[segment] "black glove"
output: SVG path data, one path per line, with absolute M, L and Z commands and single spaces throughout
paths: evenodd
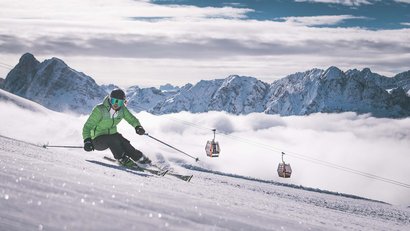
M 143 127 L 139 125 L 135 127 L 136 133 L 140 135 L 144 135 L 145 133 L 145 131 Z
M 92 142 L 91 138 L 88 138 L 84 140 L 84 150 L 88 152 L 92 151 L 94 150 L 94 146 Z

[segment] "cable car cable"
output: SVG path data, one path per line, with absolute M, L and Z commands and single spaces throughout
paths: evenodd
M 405 183 L 390 179 L 382 177 L 372 174 L 353 169 L 329 162 L 314 158 L 294 152 L 284 150 L 286 153 L 286 155 L 303 160 L 311 162 L 317 164 L 329 167 L 347 172 L 360 175 L 366 177 L 373 179 L 382 181 L 400 186 L 408 188 L 410 188 L 410 185 Z M 277 152 L 281 152 L 280 149 L 261 143 L 255 142 L 245 138 L 235 136 L 228 134 L 220 133 L 224 135 L 229 138 L 233 138 L 237 140 L 261 147 L 269 150 Z

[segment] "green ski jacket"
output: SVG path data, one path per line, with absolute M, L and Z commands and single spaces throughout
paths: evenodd
M 128 123 L 134 127 L 141 125 L 139 121 L 125 106 L 125 105 L 120 108 L 120 110 L 116 111 L 112 117 L 110 114 L 111 106 L 109 102 L 109 98 L 108 96 L 104 99 L 103 103 L 98 105 L 93 108 L 92 112 L 83 127 L 83 131 L 82 133 L 83 139 L 89 138 L 94 139 L 99 136 L 104 135 L 117 133 L 117 126 L 121 121 L 124 118 Z

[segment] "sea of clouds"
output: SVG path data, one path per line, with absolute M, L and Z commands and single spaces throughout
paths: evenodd
M 410 205 L 410 188 L 387 183 L 373 177 L 365 177 L 352 171 L 358 171 L 408 184 L 410 156 L 410 118 L 398 119 L 375 118 L 368 115 L 358 115 L 354 113 L 328 114 L 315 114 L 308 116 L 295 116 L 283 117 L 258 113 L 237 116 L 221 112 L 214 112 L 195 114 L 184 112 L 159 116 L 143 112 L 135 114 L 149 134 L 191 155 L 200 158 L 198 162 L 146 136 L 137 135 L 134 129 L 124 121 L 119 125 L 118 130 L 136 147 L 152 159 L 164 158 L 169 161 L 184 162 L 213 170 L 316 188 L 346 193 L 406 206 Z M 63 145 L 82 145 L 82 127 L 89 115 L 76 115 L 53 112 L 46 109 L 28 110 L 9 102 L 0 102 L 1 111 L 0 116 L 0 135 L 38 144 Z M 221 151 L 219 158 L 208 158 L 205 153 L 206 140 L 212 140 L 214 127 L 217 131 L 216 138 L 220 145 Z M 285 152 L 284 160 L 291 164 L 293 171 L 291 179 L 282 179 L 277 176 L 277 166 L 281 161 L 281 152 Z M 72 151 L 84 153 L 84 157 L 98 154 L 95 152 L 86 152 L 81 149 L 73 149 Z M 108 149 L 105 154 L 110 155 Z

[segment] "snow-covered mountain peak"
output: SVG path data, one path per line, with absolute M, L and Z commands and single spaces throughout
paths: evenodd
M 226 86 L 230 84 L 231 82 L 236 81 L 234 80 L 239 78 L 239 76 L 237 75 L 232 75 L 228 76 L 228 77 L 224 79 L 224 81 L 222 85 Z
M 322 79 L 331 80 L 337 79 L 341 78 L 345 76 L 345 73 L 341 70 L 338 68 L 334 66 L 330 66 L 324 73 L 323 72 Z
M 410 69 L 409 71 L 403 72 L 398 74 L 393 77 L 395 78 L 406 78 L 410 77 Z
M 277 80 L 272 83 L 272 85 L 274 85 L 278 83 L 282 83 L 281 84 L 285 83 L 293 85 L 303 85 L 305 82 L 310 81 L 316 80 L 322 77 L 324 70 L 315 68 L 304 72 L 297 72 L 293 74 L 289 75 L 284 78 Z
M 269 85 L 255 78 L 242 76 L 232 75 L 225 79 L 218 89 L 214 93 L 209 104 L 209 109 L 218 111 L 221 110 L 236 114 L 247 114 L 253 112 L 263 112 L 263 107 L 260 102 L 263 102 L 266 92 L 269 87 Z
M 26 72 L 31 72 L 40 62 L 30 53 L 26 53 L 19 59 L 19 63 L 15 66 L 17 67 L 13 68 L 7 76 L 12 75 L 17 75 L 22 77 L 23 78 L 28 78 L 25 76 Z
M 323 75 L 324 71 L 325 70 L 315 68 L 310 70 L 309 70 L 305 72 L 302 74 L 302 78 L 306 78 L 304 79 L 311 81 L 318 79 Z
M 345 72 L 346 76 L 350 76 L 359 75 L 361 71 L 357 69 L 350 69 Z
M 323 70 L 318 68 L 315 68 L 311 69 L 305 72 L 309 75 L 318 75 L 323 73 L 325 71 Z
M 82 113 L 89 113 L 90 109 L 103 98 L 106 94 L 103 89 L 98 86 L 92 78 L 74 70 L 61 60 L 57 58 L 48 59 L 41 63 L 35 59 L 32 54 L 26 53 L 21 58 L 19 63 L 11 70 L 6 79 L 4 85 L 5 90 L 33 101 L 53 110 L 59 111 L 63 111 L 67 110 Z
M 19 60 L 19 63 L 22 64 L 32 63 L 33 64 L 38 64 L 39 62 L 34 56 L 34 55 L 30 53 L 27 53 L 23 54 Z
M 370 68 L 364 68 L 363 70 L 362 68 L 361 74 L 366 75 L 364 76 L 369 75 L 373 74 Z
M 52 59 L 46 59 L 44 62 L 45 64 L 50 65 L 50 64 L 55 65 L 60 65 L 64 67 L 68 67 L 68 65 L 62 60 L 58 58 L 54 57 L 50 58 Z
M 224 80 L 220 88 L 220 89 L 224 87 L 229 87 L 245 85 L 241 87 L 245 87 L 247 85 L 252 85 L 258 81 L 256 78 L 252 77 L 241 76 L 235 75 L 231 75 L 224 79 Z
M 168 84 L 162 85 L 159 87 L 159 90 L 167 92 L 175 92 L 179 90 L 180 88 L 176 86 L 170 85 L 172 84 L 166 83 Z

